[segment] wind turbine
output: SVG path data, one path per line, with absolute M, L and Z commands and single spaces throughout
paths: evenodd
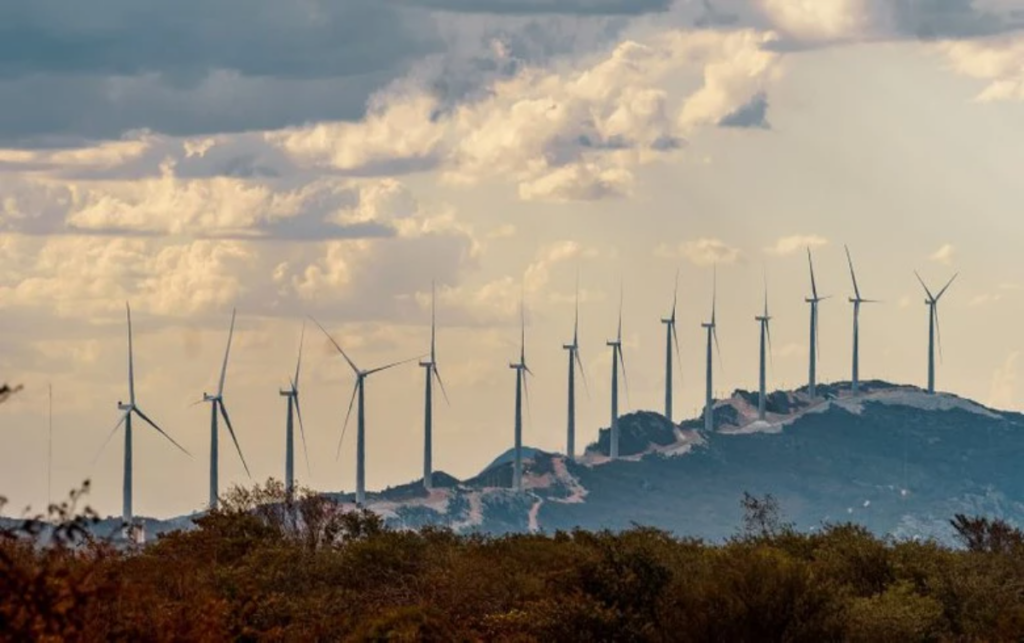
M 436 321 L 435 308 L 436 292 L 432 283 L 431 318 L 431 335 L 429 359 L 425 361 L 420 361 L 419 365 L 425 369 L 425 400 L 424 423 L 425 436 L 424 447 L 424 466 L 423 481 L 424 487 L 429 491 L 432 487 L 432 420 L 433 398 L 432 387 L 433 379 L 436 378 L 446 402 L 448 404 L 448 397 L 437 367 L 436 358 Z
M 295 484 L 294 461 L 294 416 L 298 418 L 301 436 L 308 473 L 310 472 L 308 453 L 303 424 L 299 399 L 299 384 L 305 324 L 304 323 L 300 335 L 300 343 L 296 368 L 294 377 L 290 381 L 290 387 L 279 391 L 280 395 L 287 398 L 286 447 L 285 477 L 286 491 L 289 497 L 293 495 Z
M 759 391 L 758 416 L 760 420 L 766 420 L 766 344 L 767 346 L 767 351 L 771 351 L 770 326 L 770 318 L 768 307 L 768 295 L 767 282 L 765 277 L 764 296 L 764 310 L 762 315 L 754 318 L 760 325 L 759 379 Z
M 356 476 L 356 503 L 361 506 L 365 504 L 365 381 L 371 375 L 419 359 L 418 357 L 402 360 L 372 369 L 364 370 L 358 368 L 341 347 L 320 323 L 313 319 L 318 326 L 351 368 L 356 378 L 341 437 L 338 447 L 339 455 L 341 446 L 354 403 L 358 396 L 357 425 Z
M 929 306 L 929 336 L 928 359 L 928 393 L 934 393 L 935 368 L 934 358 L 935 354 L 935 340 L 938 339 L 940 357 L 941 359 L 941 335 L 937 307 L 939 300 L 957 277 L 957 272 L 934 297 L 919 275 L 915 270 L 915 275 L 927 294 L 925 304 Z
M 219 493 L 219 485 L 218 481 L 219 471 L 218 409 L 223 418 L 247 474 L 251 479 L 251 475 L 243 455 L 223 400 L 223 392 L 236 315 L 237 311 L 233 310 L 228 340 L 218 386 L 217 392 L 214 396 L 203 392 L 203 401 L 211 403 L 211 434 L 209 497 L 208 505 L 211 510 L 217 508 Z
M 853 353 L 851 387 L 851 392 L 856 395 L 859 390 L 859 323 L 860 305 L 864 303 L 876 303 L 876 301 L 862 298 L 860 292 L 853 265 L 852 260 L 848 247 L 844 245 L 847 255 L 850 272 L 855 294 L 849 300 L 853 305 Z
M 623 379 L 628 393 L 628 384 L 622 349 L 622 306 L 623 294 L 620 286 L 620 301 L 616 339 L 607 341 L 606 345 L 612 348 L 611 400 L 610 446 L 609 453 L 611 459 L 617 459 L 619 455 L 619 410 L 618 397 L 619 387 L 618 382 L 619 368 L 621 364 Z
M 679 273 L 677 269 L 676 275 L 673 302 L 670 317 L 661 319 L 661 323 L 666 326 L 666 352 L 665 357 L 666 361 L 665 372 L 665 416 L 671 423 L 673 420 L 673 343 L 675 348 L 676 357 L 681 369 L 681 362 L 679 344 L 676 326 L 676 314 L 677 308 Z
M 713 293 L 711 319 L 709 323 L 702 323 L 702 327 L 707 330 L 706 361 L 706 400 L 704 414 L 706 432 L 714 431 L 713 410 L 713 375 L 712 342 L 721 360 L 720 348 L 718 343 L 716 319 L 717 277 L 717 267 L 713 276 Z
M 818 304 L 831 296 L 818 296 L 810 248 L 807 248 L 807 253 L 810 271 L 812 294 L 811 298 L 805 298 L 805 302 L 810 303 L 810 348 L 808 393 L 811 398 L 816 397 L 817 376 L 816 369 L 819 352 L 818 309 Z
M 133 356 L 133 344 L 130 306 L 126 301 L 126 306 L 128 333 L 128 370 L 129 400 L 128 404 L 118 401 L 118 409 L 123 412 L 119 420 L 100 449 L 100 453 L 121 426 L 125 426 L 123 489 L 123 521 L 130 534 L 133 521 L 132 505 L 133 479 L 132 420 L 133 415 L 137 416 L 163 436 L 182 452 L 191 457 L 191 454 L 173 439 L 142 411 L 137 404 L 135 392 Z
M 579 285 L 577 277 L 575 312 L 572 343 L 563 345 L 563 349 L 568 351 L 568 408 L 567 431 L 567 441 L 566 454 L 569 459 L 575 459 L 575 426 L 576 422 L 575 413 L 576 406 L 575 383 L 576 368 L 578 367 L 584 383 L 584 387 L 587 388 L 586 377 L 579 353 L 578 337 L 579 317 Z
M 515 413 L 514 436 L 513 487 L 516 491 L 522 491 L 522 405 L 524 391 L 528 400 L 529 395 L 526 383 L 526 374 L 533 374 L 526 363 L 525 350 L 525 312 L 523 300 L 521 299 L 520 309 L 521 325 L 521 340 L 519 362 L 510 362 L 508 366 L 516 371 Z

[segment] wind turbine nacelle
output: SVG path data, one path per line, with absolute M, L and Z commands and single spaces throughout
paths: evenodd
M 431 361 L 420 361 L 419 364 L 420 367 L 429 368 L 427 367 L 431 367 L 435 364 Z
M 661 321 L 661 323 L 666 324 L 673 324 L 675 320 L 671 319 L 662 318 Z
M 561 347 L 565 350 L 575 350 L 576 348 L 576 346 L 572 345 L 564 345 Z

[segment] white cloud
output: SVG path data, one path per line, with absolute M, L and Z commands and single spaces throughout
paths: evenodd
M 951 244 L 946 243 L 930 255 L 929 260 L 946 265 L 951 263 L 954 256 L 955 249 Z
M 785 34 L 805 42 L 848 40 L 865 36 L 871 26 L 873 1 L 868 0 L 758 0 L 760 8 L 772 22 L 774 26 Z
M 739 249 L 728 245 L 719 239 L 709 238 L 702 238 L 694 241 L 685 242 L 676 247 L 672 247 L 665 244 L 659 246 L 654 250 L 657 256 L 668 258 L 685 258 L 695 265 L 705 267 L 717 264 L 733 264 L 742 256 Z
M 1017 350 L 1008 354 L 1003 364 L 994 371 L 991 380 L 989 395 L 987 402 L 989 406 L 999 409 L 1010 409 L 1018 406 L 1016 394 L 1018 374 L 1017 363 L 1020 354 Z
M 1018 34 L 1010 34 L 987 39 L 975 40 L 949 41 L 939 45 L 940 50 L 946 55 L 953 70 L 963 75 L 989 82 L 976 98 L 980 102 L 988 102 L 1004 100 L 1024 101 L 1024 38 Z
M 266 135 L 266 140 L 280 147 L 298 162 L 350 171 L 371 172 L 382 168 L 391 172 L 438 165 L 450 184 L 472 184 L 501 177 L 516 183 L 522 200 L 582 201 L 629 196 L 634 182 L 632 167 L 665 158 L 682 145 L 684 136 L 696 127 L 713 125 L 763 91 L 776 67 L 779 54 L 763 48 L 773 34 L 749 30 L 729 31 L 681 31 L 655 37 L 646 43 L 625 40 L 600 59 L 563 72 L 526 66 L 511 78 L 495 81 L 482 96 L 445 112 L 427 90 L 417 90 L 411 80 L 377 95 L 366 119 L 358 123 L 325 123 Z M 669 99 L 668 85 L 680 72 L 703 73 L 703 83 L 689 96 L 674 106 Z
M 817 235 L 794 235 L 792 236 L 784 237 L 777 240 L 774 246 L 765 248 L 766 253 L 777 256 L 784 256 L 800 250 L 822 246 L 828 244 L 828 239 Z

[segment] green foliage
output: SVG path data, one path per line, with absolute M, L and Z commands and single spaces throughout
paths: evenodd
M 813 534 L 798 533 L 784 522 L 773 499 L 743 498 L 747 519 L 740 535 L 720 545 L 678 538 L 659 530 L 639 527 L 623 532 L 559 532 L 552 535 L 464 536 L 439 527 L 407 532 L 388 528 L 378 516 L 365 511 L 346 511 L 326 497 L 305 490 L 289 495 L 277 481 L 228 493 L 221 508 L 196 520 L 196 529 L 170 534 L 147 546 L 118 548 L 91 540 L 85 527 L 91 518 L 76 515 L 80 492 L 50 515 L 57 528 L 43 531 L 36 519 L 0 534 L 0 641 L 42 640 L 431 641 L 977 641 L 1021 640 L 1024 635 L 1024 542 L 1020 531 L 1000 521 L 958 516 L 953 521 L 965 544 L 963 549 L 881 539 L 855 525 L 830 525 Z

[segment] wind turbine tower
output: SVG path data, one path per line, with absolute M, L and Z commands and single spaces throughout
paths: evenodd
M 714 430 L 713 409 L 714 402 L 713 393 L 713 364 L 712 343 L 718 351 L 720 360 L 720 348 L 718 343 L 716 317 L 717 281 L 717 268 L 713 277 L 713 289 L 712 308 L 710 322 L 702 323 L 702 327 L 707 331 L 706 354 L 706 398 L 704 411 L 705 429 L 708 433 Z
M 676 325 L 676 318 L 678 295 L 678 288 L 679 274 L 677 269 L 675 282 L 673 302 L 670 317 L 661 319 L 661 323 L 666 326 L 665 379 L 665 418 L 673 422 L 673 347 L 674 345 L 677 361 L 681 362 L 679 354 L 679 344 Z
M 426 490 L 432 489 L 432 420 L 433 398 L 432 386 L 434 378 L 436 378 L 446 402 L 449 401 L 437 367 L 436 356 L 436 320 L 435 311 L 436 293 L 432 283 L 431 318 L 431 335 L 429 359 L 418 363 L 425 371 L 424 449 L 424 462 L 423 483 Z
M 568 383 L 567 438 L 566 454 L 569 459 L 575 459 L 575 444 L 576 406 L 575 381 L 576 369 L 578 367 L 586 388 L 586 378 L 579 352 L 578 338 L 579 318 L 579 287 L 577 278 L 576 300 L 572 343 L 563 345 L 564 350 L 568 351 Z
M 919 275 L 915 270 L 915 275 L 925 291 L 927 296 L 925 303 L 929 308 L 929 335 L 928 358 L 928 393 L 935 393 L 935 352 L 936 338 L 938 341 L 939 353 L 941 359 L 941 334 L 938 313 L 938 303 L 946 291 L 957 277 L 957 272 L 934 297 Z
M 770 322 L 771 318 L 769 314 L 768 304 L 767 284 L 765 280 L 764 295 L 764 310 L 762 315 L 755 318 L 760 326 L 759 374 L 759 393 L 758 416 L 761 421 L 766 420 L 766 352 L 770 350 L 771 341 L 770 336 Z
M 360 506 L 365 505 L 365 410 L 365 384 L 368 377 L 376 373 L 419 359 L 418 357 L 399 361 L 375 368 L 363 370 L 358 367 L 320 323 L 313 320 L 345 360 L 355 375 L 356 379 L 346 415 L 341 438 L 338 447 L 339 454 L 353 406 L 358 398 L 357 423 L 356 472 L 356 503 Z
M 526 382 L 526 374 L 533 375 L 526 362 L 525 351 L 525 310 L 523 301 L 521 300 L 520 310 L 521 324 L 521 338 L 519 362 L 510 362 L 509 367 L 516 371 L 515 413 L 514 434 L 513 490 L 523 491 L 522 478 L 523 465 L 522 460 L 522 408 L 524 391 L 528 399 L 528 390 Z
M 188 452 L 145 414 L 138 405 L 135 394 L 133 348 L 133 342 L 130 307 L 126 302 L 128 334 L 128 371 L 129 403 L 118 402 L 118 408 L 122 413 L 121 417 L 109 435 L 100 451 L 106 446 L 120 427 L 125 426 L 123 489 L 123 522 L 130 534 L 133 527 L 133 445 L 132 420 L 135 415 L 163 436 L 182 452 L 190 456 Z
M 299 385 L 305 324 L 304 323 L 300 335 L 300 343 L 296 368 L 294 377 L 289 381 L 290 387 L 279 391 L 280 395 L 287 398 L 286 445 L 285 479 L 286 489 L 289 498 L 293 495 L 295 486 L 294 457 L 294 417 L 298 418 L 308 474 L 310 470 L 307 445 L 306 443 L 299 399 Z
M 828 295 L 821 298 L 818 294 L 810 249 L 808 247 L 807 251 L 810 273 L 812 296 L 804 300 L 810 305 L 810 340 L 808 393 L 811 398 L 816 397 L 817 375 L 817 361 L 819 354 L 818 305 L 821 301 L 828 299 Z
M 621 365 L 624 383 L 626 379 L 626 373 L 622 349 L 622 292 L 620 287 L 620 301 L 617 332 L 616 338 L 605 343 L 612 348 L 611 397 L 610 445 L 609 452 L 611 459 L 617 459 L 619 455 L 619 400 L 618 396 L 619 388 L 619 369 Z
M 856 395 L 859 391 L 859 317 L 861 304 L 866 303 L 875 303 L 875 300 L 871 300 L 862 298 L 859 289 L 851 256 L 848 247 L 844 246 L 847 255 L 850 272 L 854 290 L 854 296 L 848 299 L 853 305 L 853 348 L 852 363 L 851 392 Z
M 233 310 L 228 340 L 218 386 L 217 393 L 213 395 L 203 393 L 203 401 L 211 403 L 211 434 L 209 497 L 208 506 L 210 510 L 216 509 L 219 497 L 219 457 L 218 410 L 223 418 L 247 474 L 251 478 L 250 472 L 242 454 L 239 444 L 224 403 L 223 392 L 227 368 L 236 316 L 236 311 Z

